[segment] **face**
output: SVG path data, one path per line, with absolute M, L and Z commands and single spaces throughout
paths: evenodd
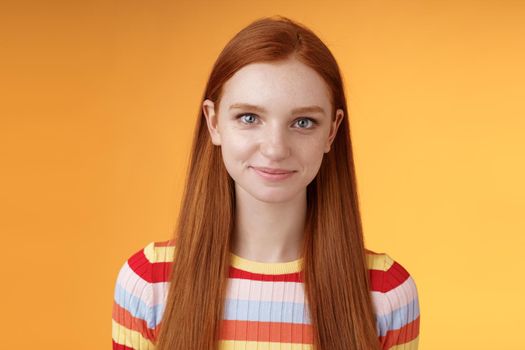
M 332 112 L 329 89 L 321 76 L 313 69 L 294 59 L 282 62 L 256 63 L 245 66 L 236 72 L 224 85 L 219 108 L 210 100 L 203 101 L 203 109 L 213 145 L 221 146 L 221 151 L 226 169 L 235 182 L 236 191 L 242 191 L 261 201 L 268 202 L 286 202 L 305 191 L 307 186 L 315 177 L 320 167 L 324 154 L 329 151 L 343 116 L 342 109 Z M 291 174 L 272 176 L 256 169 L 262 167 L 285 170 Z

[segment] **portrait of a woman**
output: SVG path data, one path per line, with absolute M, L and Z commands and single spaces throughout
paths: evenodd
M 125 260 L 116 279 L 112 319 L 113 350 L 184 350 L 231 349 L 414 350 L 418 348 L 420 316 L 416 284 L 408 271 L 391 255 L 366 248 L 360 214 L 348 111 L 342 74 L 333 54 L 315 33 L 302 24 L 282 15 L 256 19 L 230 39 L 217 58 L 207 81 L 194 131 L 190 159 L 178 221 L 172 237 L 140 247 Z

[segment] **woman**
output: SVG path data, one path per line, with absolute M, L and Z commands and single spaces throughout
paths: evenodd
M 113 349 L 321 349 L 325 350 L 374 349 L 417 349 L 419 336 L 419 307 L 416 285 L 408 272 L 388 255 L 365 250 L 360 217 L 344 87 L 337 63 L 327 47 L 309 29 L 285 17 L 278 16 L 256 20 L 238 33 L 225 47 L 215 63 L 204 93 L 201 113 L 197 121 L 183 200 L 175 234 L 169 241 L 152 242 L 129 258 L 122 267 L 117 278 L 113 314 Z

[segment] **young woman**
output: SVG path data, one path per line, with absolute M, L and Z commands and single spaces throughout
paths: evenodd
M 419 336 L 419 306 L 416 285 L 408 272 L 388 255 L 365 249 L 360 217 L 344 87 L 338 65 L 329 50 L 312 31 L 288 18 L 277 16 L 257 20 L 239 32 L 225 47 L 215 63 L 204 93 L 201 112 L 197 121 L 183 200 L 175 233 L 171 240 L 151 242 L 131 256 L 120 269 L 115 286 L 112 329 L 113 349 L 199 350 L 220 349 L 318 349 L 326 350 L 417 349 Z

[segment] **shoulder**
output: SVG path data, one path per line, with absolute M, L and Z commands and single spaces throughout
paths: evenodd
M 372 286 L 372 291 L 376 291 L 386 293 L 395 289 L 404 284 L 414 283 L 412 277 L 405 267 L 386 253 L 378 253 L 368 250 L 367 253 L 367 262 L 371 279 Z
M 174 247 L 171 240 L 166 241 L 153 241 L 131 254 L 120 268 L 118 279 L 126 279 L 130 277 L 138 278 L 147 283 L 167 282 L 173 258 Z
M 173 259 L 173 246 L 172 241 L 152 241 L 140 249 L 132 253 L 121 266 L 117 276 L 114 291 L 112 334 L 114 347 L 125 345 L 132 349 L 150 349 L 156 337 L 158 330 L 158 326 L 162 317 L 165 300 L 169 286 L 168 278 L 171 271 L 171 263 Z
M 133 254 L 127 261 L 131 269 L 133 269 L 141 278 L 150 283 L 167 282 L 169 277 L 168 274 L 171 268 L 171 264 L 173 261 L 174 245 L 170 239 L 166 241 L 154 241 L 149 243 L 144 247 Z
M 371 290 L 373 302 L 376 313 L 377 328 L 383 349 L 388 349 L 397 345 L 403 344 L 406 349 L 417 349 L 417 345 L 419 337 L 419 323 L 420 319 L 419 300 L 416 283 L 411 275 L 405 267 L 386 253 L 376 253 L 371 251 L 367 251 L 367 259 L 371 284 Z

